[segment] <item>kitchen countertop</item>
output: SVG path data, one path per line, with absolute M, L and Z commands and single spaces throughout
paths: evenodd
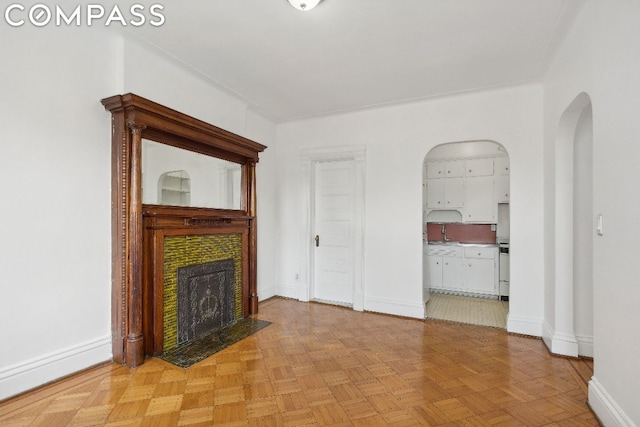
M 470 247 L 495 247 L 499 246 L 496 244 L 474 243 L 467 243 L 448 241 L 449 242 L 437 241 L 430 242 L 427 243 L 429 245 L 451 246 Z

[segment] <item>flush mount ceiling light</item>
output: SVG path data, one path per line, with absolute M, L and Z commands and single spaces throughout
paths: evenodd
M 306 11 L 310 10 L 317 6 L 320 2 L 322 0 L 288 0 L 290 4 L 294 7 L 299 10 Z

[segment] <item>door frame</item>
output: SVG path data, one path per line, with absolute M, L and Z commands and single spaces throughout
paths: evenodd
M 315 219 L 314 215 L 313 190 L 315 186 L 315 164 L 319 162 L 352 160 L 354 164 L 355 195 L 354 206 L 354 220 L 355 224 L 352 243 L 354 250 L 354 286 L 353 309 L 357 311 L 364 311 L 364 222 L 365 200 L 364 196 L 365 182 L 365 168 L 366 148 L 363 144 L 356 146 L 342 146 L 317 148 L 302 150 L 300 154 L 301 174 L 301 198 L 302 202 L 301 229 L 301 278 L 303 282 L 300 288 L 299 300 L 308 302 L 313 294 L 314 284 L 314 275 L 313 226 Z

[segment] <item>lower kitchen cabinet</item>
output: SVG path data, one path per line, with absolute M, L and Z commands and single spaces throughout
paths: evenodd
M 428 286 L 434 290 L 447 289 L 462 289 L 462 251 L 460 247 L 440 245 L 428 245 L 425 261 L 428 271 L 424 274 L 427 274 L 429 279 Z
M 425 260 L 425 278 L 429 278 L 427 286 L 436 291 L 448 291 L 459 293 L 494 295 L 498 295 L 498 247 L 467 247 L 452 245 L 428 245 Z
M 453 289 L 460 290 L 462 287 L 462 258 L 458 257 L 443 257 L 443 270 L 442 289 Z
M 428 283 L 428 287 L 435 289 L 442 289 L 443 278 L 442 263 L 442 257 L 438 256 L 426 256 L 426 263 L 427 269 L 426 273 L 429 279 Z
M 498 295 L 498 260 L 499 252 L 497 247 L 466 247 L 464 251 L 464 258 L 463 271 L 464 281 L 463 290 L 468 293 Z
M 495 260 L 489 259 L 465 259 L 464 264 L 464 286 L 463 288 L 464 292 L 497 295 L 495 275 Z

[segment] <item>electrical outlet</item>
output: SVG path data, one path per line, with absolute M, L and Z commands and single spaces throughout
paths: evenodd
M 298 281 L 300 280 L 300 276 L 299 274 L 295 274 L 295 280 Z

